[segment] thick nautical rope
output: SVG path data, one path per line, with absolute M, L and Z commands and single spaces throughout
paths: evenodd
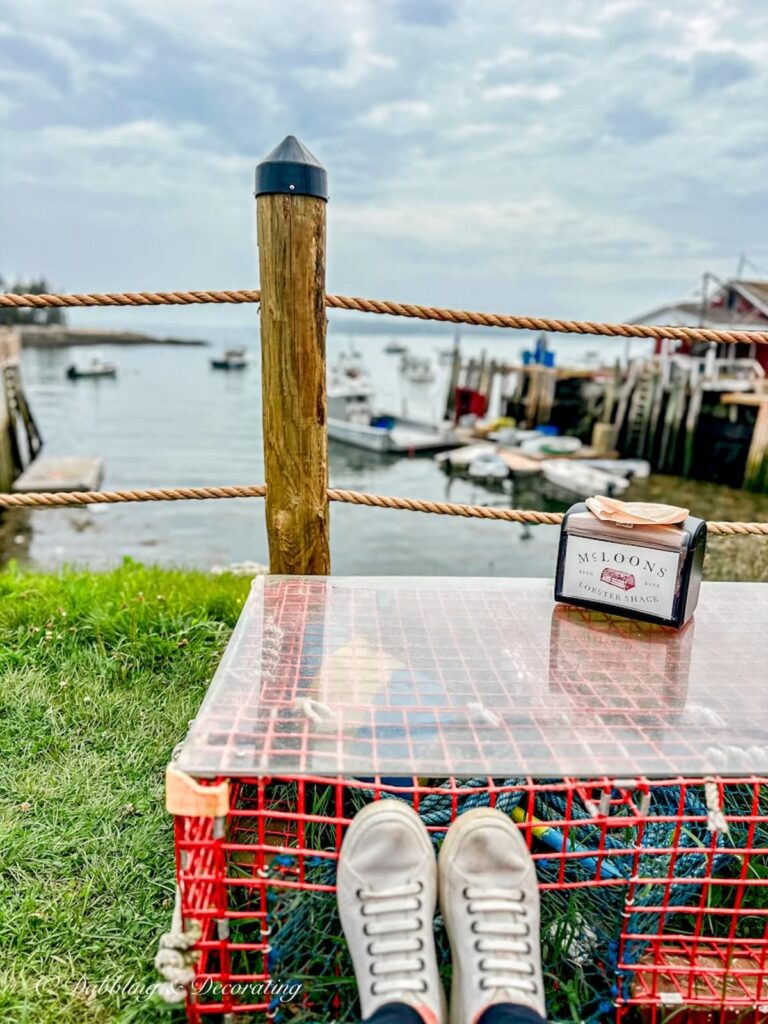
M 705 328 L 584 321 L 479 312 L 374 299 L 327 294 L 324 303 L 330 308 L 458 324 L 523 330 L 629 338 L 670 339 L 692 342 L 746 344 L 768 344 L 768 331 L 720 330 Z M 19 308 L 140 306 L 259 303 L 260 290 L 215 290 L 175 292 L 132 292 L 65 294 L 0 293 L 0 306 Z
M 21 507 L 43 509 L 87 506 L 94 504 L 115 504 L 189 500 L 213 500 L 235 498 L 264 498 L 267 492 L 266 484 L 197 487 L 175 487 L 110 491 L 21 493 L 17 494 L 0 493 L 0 508 Z M 327 493 L 330 501 L 378 508 L 538 525 L 561 525 L 563 513 L 469 505 L 373 494 L 330 488 Z M 768 522 L 709 521 L 707 525 L 709 534 L 731 536 L 768 536 Z
M 51 492 L 0 494 L 0 507 L 22 507 L 45 508 L 75 507 L 96 504 L 113 504 L 143 502 L 188 500 L 210 500 L 232 498 L 263 497 L 266 495 L 266 485 L 256 485 L 234 486 L 221 486 L 156 488 L 109 491 L 91 491 Z
M 184 1000 L 195 977 L 198 954 L 193 948 L 202 933 L 198 922 L 192 921 L 186 931 L 183 926 L 180 892 L 177 885 L 170 931 L 161 935 L 155 960 L 155 968 L 165 980 L 156 987 L 157 994 L 167 1003 L 178 1003 Z

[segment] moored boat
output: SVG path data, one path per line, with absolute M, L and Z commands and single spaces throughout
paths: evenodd
M 384 346 L 384 352 L 388 354 L 404 354 L 408 352 L 408 346 L 404 343 L 393 338 Z
M 640 459 L 618 459 L 582 459 L 582 464 L 611 474 L 629 478 L 643 479 L 649 477 L 652 468 L 648 461 Z
M 98 359 L 92 359 L 90 363 L 85 365 L 71 364 L 66 371 L 66 376 L 73 380 L 77 379 L 107 377 L 115 377 L 117 373 L 117 366 L 112 363 L 102 361 Z
M 577 437 L 552 435 L 536 432 L 536 436 L 522 439 L 520 445 L 521 450 L 529 454 L 554 455 L 570 455 L 580 450 L 583 446 L 581 441 Z
M 542 461 L 531 458 L 518 450 L 506 448 L 500 446 L 497 453 L 499 458 L 505 463 L 514 476 L 526 476 L 541 473 Z
M 598 494 L 612 496 L 623 493 L 629 485 L 629 481 L 625 477 L 594 468 L 579 460 L 565 459 L 551 459 L 542 461 L 541 471 L 545 479 L 562 490 L 580 497 L 588 497 Z
M 244 369 L 248 363 L 248 359 L 245 349 L 241 348 L 226 349 L 222 356 L 218 357 L 213 357 L 210 361 L 212 369 L 233 370 L 237 370 Z
M 446 465 L 453 469 L 465 469 L 479 456 L 495 452 L 496 448 L 493 444 L 486 442 L 481 442 L 476 444 L 464 445 L 435 455 L 435 459 L 439 464 Z
M 354 379 L 337 377 L 330 385 L 328 391 L 328 414 L 327 425 L 329 439 L 373 451 L 395 454 L 436 451 L 449 448 L 455 444 L 452 431 L 383 411 L 373 410 L 374 391 L 364 378 Z
M 469 465 L 467 472 L 470 477 L 474 479 L 498 480 L 507 478 L 510 474 L 510 469 L 497 453 L 492 451 L 480 453 Z

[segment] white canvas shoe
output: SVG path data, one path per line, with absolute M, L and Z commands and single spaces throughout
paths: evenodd
M 434 941 L 433 922 L 437 898 L 437 865 L 434 851 L 425 826 L 411 807 L 398 799 L 383 799 L 367 805 L 355 816 L 347 831 L 341 849 L 337 877 L 337 897 L 342 927 L 350 951 L 358 987 L 362 1016 L 366 1019 L 383 1005 L 395 1002 L 405 1003 L 418 1012 L 426 1024 L 445 1024 L 447 1017 L 445 995 L 439 975 Z
M 439 899 L 452 951 L 451 1024 L 475 1024 L 489 1006 L 501 1003 L 524 1005 L 545 1016 L 545 1005 L 541 962 L 539 896 L 535 868 L 523 836 L 512 821 L 502 812 L 486 807 L 468 811 L 455 820 L 449 829 L 439 855 Z

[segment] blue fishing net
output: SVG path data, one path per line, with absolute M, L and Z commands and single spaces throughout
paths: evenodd
M 539 881 L 544 887 L 541 896 L 541 936 L 549 1019 L 606 1021 L 615 1017 L 615 1000 L 631 995 L 633 966 L 640 962 L 652 938 L 663 931 L 693 934 L 700 922 L 702 886 L 708 878 L 737 879 L 742 863 L 737 851 L 747 843 L 747 825 L 732 821 L 728 835 L 709 831 L 703 786 L 654 785 L 648 815 L 640 821 L 624 804 L 609 818 L 599 818 L 577 798 L 561 789 L 536 788 L 532 809 L 537 825 L 532 839 Z M 276 1021 L 359 1021 L 359 1010 L 352 967 L 340 927 L 334 893 L 283 888 L 278 884 L 268 887 L 267 922 L 270 946 L 266 966 L 271 976 L 285 984 L 301 985 L 302 996 L 288 1005 L 275 997 L 272 1008 Z M 418 811 L 438 849 L 453 817 L 492 802 L 487 778 L 462 780 L 459 793 L 448 782 L 420 798 Z M 336 850 L 336 828 L 322 817 L 333 814 L 335 787 L 306 785 L 303 801 L 319 820 L 304 822 L 303 846 L 319 852 Z M 506 814 L 531 817 L 529 792 L 506 788 L 524 785 L 524 779 L 497 780 L 494 805 Z M 336 873 L 334 858 L 303 856 L 303 880 L 309 885 L 334 886 Z M 725 813 L 747 817 L 753 812 L 754 793 L 751 786 L 726 786 Z M 265 867 L 268 880 L 293 877 L 299 861 L 292 855 L 278 854 Z M 439 961 L 447 985 L 450 977 L 450 952 L 439 913 L 434 922 Z M 349 816 L 375 796 L 371 790 L 346 788 L 344 814 Z M 279 795 L 281 805 L 296 807 L 295 784 L 284 784 Z M 768 845 L 763 825 L 751 837 L 753 845 Z M 717 937 L 718 918 L 705 922 L 713 937 Z M 413 798 L 384 792 L 383 799 Z M 719 899 L 727 902 L 727 892 L 718 886 Z

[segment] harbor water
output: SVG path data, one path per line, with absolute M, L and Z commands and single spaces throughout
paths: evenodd
M 105 459 L 104 489 L 264 482 L 258 337 L 256 329 L 222 326 L 172 331 L 176 336 L 205 337 L 209 347 L 155 346 L 25 350 L 22 370 L 27 394 L 45 442 L 45 455 L 97 455 Z M 110 566 L 127 556 L 141 561 L 213 569 L 247 562 L 268 563 L 263 504 L 259 499 L 238 500 L 117 505 L 53 511 L 13 511 L 6 516 L 1 530 L 3 558 L 45 568 L 66 564 L 98 568 Z M 552 576 L 559 531 L 551 528 L 331 505 L 332 564 L 336 573 Z M 446 475 L 430 456 L 392 457 L 330 443 L 330 485 L 383 494 L 477 504 L 559 510 L 569 506 L 568 496 L 548 490 L 542 481 L 507 482 L 492 488 Z M 376 406 L 382 410 L 436 422 L 444 411 L 449 366 L 437 354 L 452 346 L 453 332 L 398 335 L 414 355 L 431 358 L 437 375 L 434 383 L 408 383 L 400 371 L 400 356 L 384 352 L 390 332 L 349 334 L 332 322 L 328 340 L 329 365 L 353 345 L 357 349 L 377 393 Z M 705 518 L 745 518 L 757 515 L 754 496 L 667 478 L 632 487 L 625 497 L 639 499 L 650 490 L 670 501 L 685 500 Z M 525 334 L 487 331 L 460 339 L 465 358 L 486 350 L 489 358 L 516 363 L 533 339 Z M 596 348 L 604 362 L 627 356 L 625 340 L 564 338 L 552 341 L 558 362 L 574 365 L 590 361 Z M 88 362 L 94 355 L 119 365 L 117 378 L 71 381 L 64 374 L 70 362 Z M 209 358 L 235 345 L 247 348 L 251 361 L 244 371 L 213 371 Z M 719 503 L 723 509 L 696 508 L 696 500 Z M 635 342 L 637 354 L 648 350 L 647 342 Z

